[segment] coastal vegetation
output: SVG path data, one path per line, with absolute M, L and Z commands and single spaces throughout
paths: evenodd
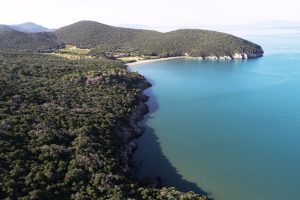
M 0 26 L 0 51 L 18 51 L 41 52 L 53 52 L 65 47 L 67 45 L 72 45 L 82 49 L 89 49 L 92 56 L 112 58 L 127 57 L 154 57 L 159 58 L 179 56 L 186 56 L 208 58 L 232 59 L 233 58 L 249 58 L 263 56 L 263 49 L 258 45 L 246 40 L 224 33 L 213 31 L 193 29 L 184 29 L 163 33 L 155 31 L 115 27 L 91 21 L 81 21 L 76 23 L 63 27 L 53 32 L 45 32 L 31 33 L 18 31 L 9 26 Z
M 132 139 L 141 133 L 141 129 L 136 126 L 136 121 L 140 120 L 146 109 L 143 103 L 147 98 L 142 95 L 142 90 L 149 86 L 144 77 L 136 73 L 127 71 L 126 67 L 119 61 L 115 61 L 102 58 L 88 59 L 66 59 L 58 56 L 33 53 L 0 53 L 0 170 L 0 199 L 131 199 L 206 199 L 192 192 L 184 193 L 178 191 L 174 188 L 161 187 L 157 184 L 145 184 L 138 181 L 130 169 L 130 157 L 136 147 Z
M 165 33 L 154 31 L 124 28 L 110 26 L 96 22 L 88 21 L 82 21 L 59 29 L 55 31 L 56 36 L 62 43 L 75 45 L 81 48 L 85 48 L 92 49 L 94 53 L 106 54 L 108 56 L 113 56 L 121 53 L 125 54 L 128 53 L 134 56 L 156 56 L 160 57 L 183 56 L 187 55 L 194 57 L 200 57 L 215 56 L 219 57 L 224 56 L 234 57 L 235 53 L 244 53 L 248 55 L 248 57 L 257 57 L 262 55 L 263 51 L 261 47 L 249 41 L 228 34 L 212 31 L 192 29 L 183 29 Z
M 143 130 L 136 124 L 148 110 L 144 102 L 148 99 L 141 92 L 150 85 L 142 75 L 128 71 L 124 63 L 175 56 L 241 58 L 260 57 L 264 52 L 259 45 L 228 34 L 210 31 L 186 29 L 163 33 L 155 31 L 120 28 L 89 21 L 82 21 L 51 32 L 38 32 L 44 28 L 29 24 L 25 25 L 26 31 L 10 26 L 0 25 L 0 171 L 0 199 L 188 199 L 206 199 L 206 197 L 192 192 L 182 193 L 171 187 L 164 187 L 160 181 L 151 182 L 138 180 L 132 170 L 131 156 L 137 147 L 133 139 L 141 135 Z

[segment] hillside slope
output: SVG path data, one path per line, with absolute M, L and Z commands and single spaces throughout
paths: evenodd
M 250 57 L 258 57 L 263 55 L 263 51 L 260 46 L 249 41 L 228 34 L 212 31 L 192 29 L 185 29 L 164 33 L 153 31 L 115 27 L 91 21 L 81 21 L 74 24 L 60 28 L 55 33 L 60 41 L 66 44 L 70 44 L 78 46 L 82 48 L 94 48 L 101 52 L 122 52 L 147 55 L 157 55 L 162 57 L 187 55 L 197 57 L 204 57 L 213 56 L 220 57 L 227 56 L 231 58 L 240 57 L 246 58 Z
M 52 51 L 64 45 L 61 44 L 63 43 L 58 42 L 56 37 L 55 34 L 46 32 L 34 33 L 27 33 L 18 31 L 8 26 L 1 26 L 0 29 L 0 51 L 28 51 L 45 52 Z

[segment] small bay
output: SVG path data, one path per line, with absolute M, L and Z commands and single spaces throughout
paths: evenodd
M 135 162 L 140 165 L 138 173 L 140 177 L 147 176 L 153 177 L 160 176 L 167 185 L 171 185 L 185 191 L 191 190 L 208 192 L 209 196 L 217 200 L 236 200 L 300 199 L 299 183 L 300 179 L 300 47 L 300 30 L 291 33 L 277 34 L 256 34 L 247 37 L 262 45 L 265 51 L 265 56 L 258 59 L 222 61 L 203 61 L 195 59 L 177 59 L 145 63 L 132 67 L 131 70 L 137 71 L 146 77 L 154 86 L 144 92 L 150 96 L 149 104 L 150 112 L 140 124 L 145 127 L 145 134 L 138 139 L 139 147 L 134 157 Z

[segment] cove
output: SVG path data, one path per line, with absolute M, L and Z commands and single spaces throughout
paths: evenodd
M 294 41 L 299 41 L 299 35 L 292 35 L 296 40 L 288 41 L 282 36 L 256 36 L 256 39 L 262 41 L 266 54 L 263 58 L 247 60 L 221 61 L 200 61 L 196 59 L 178 59 L 141 64 L 130 69 L 145 76 L 154 85 L 144 92 L 151 97 L 147 103 L 151 111 L 140 124 L 145 127 L 145 133 L 138 141 L 139 147 L 134 156 L 135 163 L 141 164 L 137 175 L 154 177 L 161 176 L 166 185 L 174 186 L 184 191 L 193 190 L 197 192 L 207 191 L 209 196 L 217 200 L 283 199 L 300 199 L 300 192 L 298 187 L 300 176 L 300 52 Z M 278 43 L 286 45 L 274 48 Z

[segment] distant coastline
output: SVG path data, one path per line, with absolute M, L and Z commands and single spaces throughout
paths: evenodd
M 184 56 L 175 56 L 162 58 L 146 59 L 141 59 L 133 61 L 131 60 L 128 62 L 124 61 L 127 66 L 132 67 L 136 65 L 153 62 L 168 60 L 177 59 L 184 59 L 203 60 L 241 60 L 245 59 L 258 58 L 263 56 L 262 54 L 260 55 L 253 55 L 255 54 L 250 55 L 250 56 L 244 53 L 240 54 L 236 53 L 233 57 L 227 56 L 212 56 L 200 57 Z M 122 60 L 121 58 L 120 60 Z

